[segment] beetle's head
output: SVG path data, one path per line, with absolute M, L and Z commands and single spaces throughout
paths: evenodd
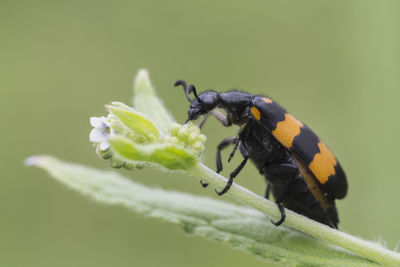
M 182 80 L 178 80 L 174 85 L 177 86 L 182 85 L 187 99 L 190 103 L 190 108 L 188 111 L 188 120 L 186 121 L 192 120 L 196 120 L 200 116 L 206 114 L 217 106 L 219 100 L 219 96 L 217 92 L 211 91 L 202 92 L 199 96 L 194 85 L 190 85 L 187 88 L 186 82 Z M 189 98 L 190 93 L 193 93 L 195 97 L 194 99 Z

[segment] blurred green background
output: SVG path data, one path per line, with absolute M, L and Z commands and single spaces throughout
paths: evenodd
M 357 236 L 373 240 L 385 240 L 392 249 L 400 239 L 400 177 L 399 173 L 400 89 L 400 1 L 234 1 L 217 0 L 195 1 L 152 1 L 148 0 L 118 1 L 25 1 L 1 0 L 0 5 L 0 89 L 1 125 L 0 234 L 0 266 L 268 266 L 256 257 L 220 244 L 183 234 L 176 226 L 134 214 L 123 208 L 102 206 L 90 201 L 52 180 L 42 171 L 23 166 L 23 159 L 34 154 L 51 154 L 68 161 L 78 162 L 106 169 L 106 162 L 98 159 L 88 141 L 89 117 L 105 115 L 104 104 L 114 100 L 130 103 L 132 78 L 139 68 L 147 67 L 160 96 L 179 122 L 185 121 L 188 104 L 182 92 L 172 86 L 176 79 L 185 79 L 202 89 L 226 90 L 234 87 L 254 93 L 269 95 L 313 129 L 337 155 L 348 176 L 349 194 L 343 201 L 337 201 L 341 221 L 340 228 Z M 203 190 L 198 182 L 185 176 L 146 169 L 132 172 L 121 171 L 133 179 L 149 185 L 216 197 L 213 189 Z M 205 159 L 208 166 L 214 167 L 215 145 L 222 139 L 235 133 L 235 128 L 225 129 L 212 118 L 203 129 L 208 138 Z M 260 194 L 265 190 L 264 181 L 252 165 L 248 165 L 236 181 Z M 225 174 L 234 168 L 234 164 L 226 165 Z

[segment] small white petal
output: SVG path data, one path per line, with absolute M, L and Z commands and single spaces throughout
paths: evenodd
M 108 141 L 104 140 L 100 143 L 100 150 L 103 151 L 109 148 L 110 144 L 109 145 Z
M 93 127 L 97 128 L 101 127 L 102 123 L 102 122 L 101 118 L 97 117 L 91 117 L 90 119 L 90 123 Z
M 104 136 L 100 130 L 95 128 L 96 129 L 92 129 L 92 131 L 90 133 L 89 138 L 91 142 L 99 143 L 99 142 L 103 141 L 105 137 Z

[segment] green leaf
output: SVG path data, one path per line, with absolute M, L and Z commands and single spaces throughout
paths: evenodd
M 375 263 L 292 229 L 284 226 L 276 227 L 270 223 L 268 218 L 263 214 L 252 209 L 204 197 L 200 197 L 182 193 L 147 187 L 143 185 L 133 182 L 117 173 L 109 171 L 99 170 L 79 165 L 63 162 L 48 156 L 36 156 L 27 160 L 27 165 L 33 165 L 43 168 L 51 174 L 53 178 L 84 195 L 101 203 L 125 206 L 129 209 L 147 216 L 159 218 L 178 225 L 186 232 L 193 235 L 202 236 L 212 240 L 222 241 L 236 248 L 248 251 L 270 262 L 276 262 L 291 266 L 381 266 Z
M 156 142 L 160 137 L 160 132 L 158 128 L 150 119 L 146 118 L 146 115 L 137 112 L 133 109 L 127 106 L 122 103 L 117 102 L 113 102 L 112 105 L 106 105 L 106 108 L 113 114 L 126 126 L 130 129 L 136 134 L 144 138 L 148 142 Z
M 166 143 L 142 145 L 134 142 L 122 136 L 116 136 L 109 141 L 111 145 L 112 150 L 127 161 L 137 161 L 155 165 L 156 164 L 161 165 L 158 167 L 163 167 L 172 170 L 186 170 L 194 166 L 197 162 L 197 157 L 186 151 L 183 147 L 173 144 Z
M 172 124 L 175 120 L 170 113 L 164 106 L 161 100 L 157 97 L 150 80 L 149 75 L 147 70 L 141 68 L 138 72 L 134 80 L 134 92 L 133 105 L 135 109 L 150 116 L 162 131 L 165 134 L 167 134 Z

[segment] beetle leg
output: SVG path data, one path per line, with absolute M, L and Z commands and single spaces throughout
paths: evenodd
M 209 113 L 208 113 L 204 115 L 198 126 L 201 130 L 207 120 L 208 116 L 209 118 Z
M 237 143 L 238 138 L 236 137 L 229 137 L 225 139 L 217 146 L 217 152 L 216 159 L 217 171 L 215 172 L 220 173 L 222 170 L 221 152 L 221 151 L 229 145 Z
M 279 203 L 276 203 L 279 209 L 281 214 L 281 217 L 278 222 L 277 220 L 276 222 L 271 219 L 271 221 L 275 226 L 279 226 L 280 225 L 285 221 L 286 216 L 284 207 Z
M 241 139 L 237 138 L 234 148 L 231 152 L 228 159 L 228 162 L 230 162 L 234 155 L 239 145 L 240 141 L 240 140 Z
M 281 218 L 277 221 L 275 221 L 271 219 L 271 221 L 275 226 L 279 226 L 280 225 L 285 221 L 286 215 L 284 208 L 281 203 L 287 196 L 287 195 L 289 192 L 290 187 L 290 183 L 286 183 L 288 184 L 283 185 L 283 190 L 278 198 L 275 199 L 275 202 L 277 205 L 281 214 Z
M 297 176 L 299 172 L 298 166 L 292 162 L 278 164 L 272 165 L 268 165 L 264 167 L 264 171 L 266 176 L 268 180 L 268 183 L 266 195 L 270 193 L 268 187 L 270 184 L 278 189 L 279 195 L 276 197 L 275 202 L 279 209 L 281 214 L 281 218 L 277 221 L 270 220 L 274 225 L 278 226 L 284 222 L 286 216 L 284 208 L 281 203 L 288 195 L 292 183 Z
M 266 199 L 269 199 L 270 192 L 271 188 L 271 184 L 268 182 L 267 181 L 267 186 L 265 196 Z
M 220 196 L 227 192 L 231 186 L 233 182 L 233 180 L 240 172 L 247 162 L 249 158 L 249 154 L 246 148 L 242 143 L 240 146 L 240 147 L 241 152 L 244 159 L 240 164 L 230 175 L 230 177 L 226 185 L 223 190 L 219 191 L 219 193 L 216 189 L 216 193 Z
M 232 123 L 228 120 L 227 116 L 222 113 L 216 109 L 213 109 L 213 110 L 209 112 L 214 115 L 218 121 L 219 121 L 226 127 L 230 126 Z
M 217 171 L 215 172 L 219 173 L 221 171 L 222 171 L 221 151 L 221 150 L 227 147 L 228 145 L 233 144 L 237 142 L 237 137 L 229 137 L 225 139 L 217 146 L 217 154 L 216 159 Z M 201 180 L 200 182 L 203 188 L 207 187 L 208 185 L 208 183 L 203 183 Z M 205 120 L 204 118 L 202 122 Z
M 201 180 L 200 179 L 200 183 L 204 189 L 205 188 L 208 186 L 208 183 L 201 182 L 203 181 Z
M 245 165 L 248 159 L 248 157 L 246 157 L 240 164 L 231 174 L 229 179 L 224 189 L 220 191 L 217 191 L 216 189 L 216 193 L 220 196 L 227 192 L 231 186 L 233 182 L 233 180 L 242 169 Z

